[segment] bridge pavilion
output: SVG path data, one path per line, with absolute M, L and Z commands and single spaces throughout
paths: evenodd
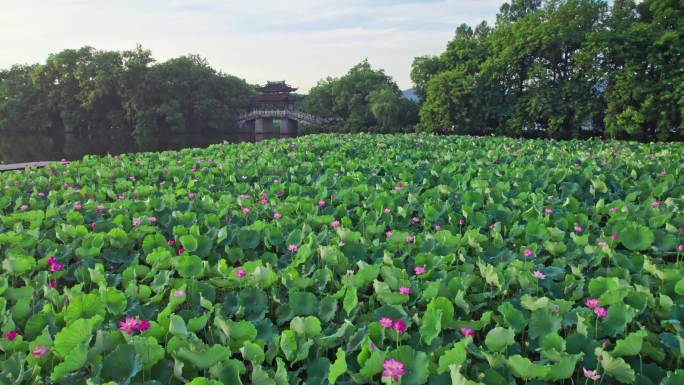
M 243 127 L 252 132 L 259 134 L 270 134 L 275 133 L 274 120 L 280 121 L 280 135 L 295 135 L 299 124 L 299 120 L 296 115 L 301 114 L 296 111 L 296 104 L 302 100 L 303 96 L 292 94 L 298 89 L 288 85 L 285 81 L 278 81 L 276 82 L 267 82 L 267 84 L 258 88 L 261 94 L 253 97 L 251 100 L 252 110 L 249 115 L 243 119 Z

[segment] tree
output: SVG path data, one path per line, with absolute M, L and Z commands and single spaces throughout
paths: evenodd
M 146 98 L 144 108 L 144 125 L 138 128 L 147 131 L 168 130 L 179 133 L 229 130 L 234 128 L 231 123 L 236 122 L 239 111 L 248 107 L 248 98 L 253 90 L 243 81 L 234 77 L 218 73 L 207 64 L 206 60 L 196 55 L 190 55 L 169 60 L 151 67 L 145 77 L 144 86 Z
M 684 37 L 684 7 L 677 0 L 647 0 L 638 4 L 632 1 L 621 0 L 615 2 L 609 23 L 610 33 L 605 34 L 605 43 L 607 54 L 606 67 L 609 74 L 607 90 L 606 130 L 609 136 L 644 140 L 675 138 L 682 139 L 684 135 L 682 131 L 682 121 L 684 117 Z
M 421 56 L 414 59 L 412 65 L 410 75 L 415 87 L 414 88 L 420 102 L 425 101 L 427 90 L 427 84 L 431 78 L 444 70 L 444 64 L 439 56 Z
M 440 133 L 456 133 L 460 134 L 473 133 L 484 133 L 486 129 L 485 121 L 479 111 L 479 106 L 483 104 L 478 90 L 476 77 L 468 74 L 461 70 L 451 70 L 440 74 L 432 78 L 428 84 L 428 98 L 423 105 L 420 112 L 421 130 Z
M 143 134 L 167 132 L 199 132 L 228 130 L 234 128 L 239 112 L 247 107 L 254 88 L 241 79 L 217 72 L 201 57 L 193 55 L 177 58 L 155 65 L 150 52 L 139 46 L 129 51 L 100 51 L 90 47 L 65 50 L 49 56 L 45 63 L 31 66 L 15 66 L 0 73 L 0 130 L 42 131 L 49 130 L 56 133 L 89 134 Z
M 33 77 L 39 65 L 16 65 L 7 70 L 0 71 L 0 131 L 46 131 L 52 129 L 52 124 L 49 114 L 46 96 L 34 86 Z
M 374 118 L 383 129 L 390 129 L 397 126 L 399 123 L 400 111 L 400 97 L 389 87 L 384 87 L 371 91 L 368 95 L 368 100 L 371 112 Z
M 474 29 L 466 25 L 460 25 L 444 53 L 437 57 L 419 57 L 414 61 L 412 76 L 417 90 L 423 93 L 421 108 L 421 129 L 435 132 L 486 133 L 490 132 L 515 136 L 543 136 L 564 139 L 607 134 L 612 136 L 642 140 L 681 138 L 684 112 L 684 8 L 675 0 L 646 0 L 638 4 L 630 0 L 619 0 L 610 8 L 604 0 L 515 0 L 502 6 L 493 28 L 483 23 Z
M 540 9 L 543 5 L 542 0 L 513 0 L 509 3 L 505 3 L 501 6 L 498 14 L 497 15 L 497 23 L 500 24 L 511 23 L 516 22 L 528 15 L 528 14 L 533 13 Z
M 310 92 L 305 101 L 306 109 L 312 113 L 325 117 L 338 118 L 342 123 L 342 128 L 347 131 L 358 131 L 372 129 L 380 129 L 385 130 L 396 129 L 414 122 L 401 119 L 404 118 L 410 119 L 411 115 L 401 114 L 401 108 L 404 103 L 401 98 L 401 93 L 396 83 L 381 69 L 376 70 L 365 60 L 350 69 L 347 74 L 339 78 L 328 78 L 319 82 Z

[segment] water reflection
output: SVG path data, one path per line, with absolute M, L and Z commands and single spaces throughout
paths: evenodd
M 273 135 L 238 133 L 211 135 L 183 135 L 131 136 L 104 135 L 88 136 L 78 136 L 71 134 L 53 136 L 42 134 L 12 134 L 0 133 L 0 163 L 6 164 L 24 162 L 58 160 L 65 158 L 70 160 L 79 159 L 88 154 L 95 154 L 99 155 L 138 152 L 170 150 L 191 147 L 203 147 L 224 141 L 235 143 L 242 142 L 251 142 L 278 137 Z

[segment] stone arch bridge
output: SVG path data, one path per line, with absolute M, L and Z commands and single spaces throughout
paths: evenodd
M 270 134 L 275 133 L 274 119 L 280 122 L 280 135 L 296 135 L 298 128 L 300 124 L 318 126 L 324 123 L 323 119 L 319 117 L 305 112 L 287 109 L 257 109 L 240 115 L 238 122 L 239 126 L 246 132 L 258 134 Z

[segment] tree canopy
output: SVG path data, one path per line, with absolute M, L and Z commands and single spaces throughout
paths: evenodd
M 194 55 L 183 56 L 156 64 L 150 52 L 139 47 L 129 51 L 100 51 L 88 46 L 78 49 L 69 49 L 50 55 L 44 64 L 16 65 L 8 70 L 0 71 L 0 131 L 41 131 L 83 134 L 103 132 L 125 132 L 144 134 L 164 132 L 185 133 L 199 133 L 213 131 L 233 130 L 239 110 L 248 108 L 249 96 L 255 91 L 245 81 L 216 71 L 201 57 Z
M 681 127 L 684 111 L 684 9 L 677 0 L 645 0 L 637 4 L 631 0 L 617 0 L 610 6 L 603 0 L 513 0 L 501 6 L 495 26 L 482 23 L 474 28 L 464 24 L 458 27 L 455 36 L 440 56 L 415 58 L 412 68 L 411 76 L 421 101 L 419 129 L 426 131 L 445 133 L 494 134 L 571 138 L 602 135 L 640 140 L 683 139 Z
M 339 128 L 348 131 L 387 131 L 396 130 L 407 126 L 417 121 L 417 107 L 414 102 L 401 97 L 401 92 L 396 83 L 381 69 L 373 69 L 366 59 L 350 69 L 347 74 L 339 78 L 328 78 L 319 82 L 310 92 L 305 101 L 305 106 L 310 112 L 323 117 L 339 119 Z

